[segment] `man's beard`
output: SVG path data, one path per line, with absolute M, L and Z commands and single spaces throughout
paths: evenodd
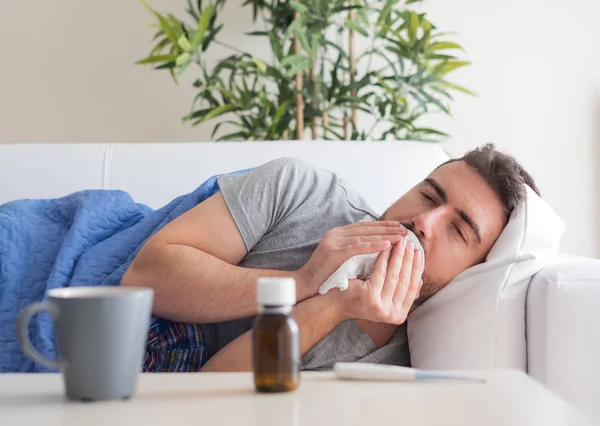
M 431 277 L 424 271 L 422 276 L 423 284 L 421 288 L 419 296 L 413 304 L 415 307 L 422 304 L 436 293 L 448 283 L 442 280 L 433 278 Z

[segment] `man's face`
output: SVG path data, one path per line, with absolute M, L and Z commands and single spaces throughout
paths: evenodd
M 425 269 L 423 275 L 423 285 L 417 304 L 421 303 L 444 286 L 460 273 L 471 266 L 483 262 L 505 225 L 503 206 L 500 199 L 479 174 L 464 162 L 458 161 L 443 166 L 434 171 L 422 182 L 413 188 L 389 208 L 384 215 L 384 220 L 397 220 L 417 235 L 425 250 Z

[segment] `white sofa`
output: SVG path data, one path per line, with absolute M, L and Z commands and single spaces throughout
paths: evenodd
M 0 144 L 0 204 L 15 199 L 57 197 L 81 189 L 121 189 L 130 193 L 136 201 L 155 207 L 161 206 L 176 196 L 190 191 L 212 175 L 254 166 L 275 158 L 293 156 L 334 171 L 363 194 L 375 210 L 382 211 L 448 157 L 437 145 L 405 142 L 393 143 L 245 142 L 237 143 L 86 144 Z M 600 326 L 596 312 L 600 307 L 600 260 L 561 255 L 558 259 L 531 279 L 525 311 L 527 351 L 526 367 L 529 374 L 589 414 L 600 419 L 600 405 L 596 402 L 600 397 Z M 411 158 L 401 166 L 400 160 Z

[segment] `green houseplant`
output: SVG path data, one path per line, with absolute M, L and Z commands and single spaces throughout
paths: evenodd
M 434 112 L 448 113 L 453 91 L 470 92 L 446 79 L 450 72 L 470 64 L 454 56 L 462 47 L 443 38 L 447 35 L 441 32 L 422 14 L 411 9 L 412 0 L 245 0 L 240 6 L 252 14 L 254 21 L 262 21 L 265 30 L 248 33 L 248 37 L 266 38 L 272 51 L 273 61 L 254 56 L 234 47 L 215 64 L 208 64 L 205 58 L 207 51 L 215 46 L 224 51 L 218 36 L 224 25 L 221 16 L 225 0 L 188 0 L 187 20 L 159 12 L 141 0 L 156 19 L 154 45 L 148 56 L 136 63 L 169 71 L 175 82 L 182 73 L 194 72 L 196 79 L 193 85 L 196 95 L 191 112 L 183 118 L 193 125 L 201 125 L 210 121 L 214 123 L 213 138 L 224 123 L 235 130 L 219 136 L 218 140 L 254 140 L 305 139 L 305 128 L 313 139 L 384 140 L 388 139 L 437 141 L 447 135 L 436 129 L 420 127 L 418 123 L 424 115 Z

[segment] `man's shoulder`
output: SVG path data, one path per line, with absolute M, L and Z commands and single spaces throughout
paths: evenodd
M 309 175 L 327 177 L 335 177 L 334 173 L 328 170 L 315 166 L 307 161 L 294 157 L 281 157 L 268 162 L 259 167 L 259 169 L 280 174 Z
M 329 205 L 329 213 L 343 213 L 350 214 L 355 222 L 357 217 L 363 218 L 366 214 L 375 217 L 372 210 L 362 196 L 345 182 L 340 176 L 328 169 L 316 166 L 307 161 L 294 157 L 281 157 L 265 163 L 254 170 L 258 179 L 278 183 L 272 186 L 278 197 L 282 197 L 297 206 L 301 205 L 305 209 L 315 209 L 316 205 L 323 207 Z
M 358 192 L 339 176 L 335 173 L 327 169 L 315 166 L 309 162 L 293 157 L 283 157 L 268 163 L 270 168 L 279 172 L 283 175 L 287 174 L 289 178 L 293 176 L 295 184 L 309 190 L 317 198 L 322 198 L 321 202 L 340 203 L 340 208 L 354 210 L 354 216 L 362 218 L 366 215 L 376 218 L 377 216 L 362 195 Z
M 304 193 L 317 195 L 329 192 L 339 182 L 339 178 L 331 171 L 321 168 L 315 166 L 306 161 L 293 157 L 282 157 L 268 162 L 256 168 L 255 172 L 258 178 L 277 182 L 276 188 L 292 195 L 292 193 Z

